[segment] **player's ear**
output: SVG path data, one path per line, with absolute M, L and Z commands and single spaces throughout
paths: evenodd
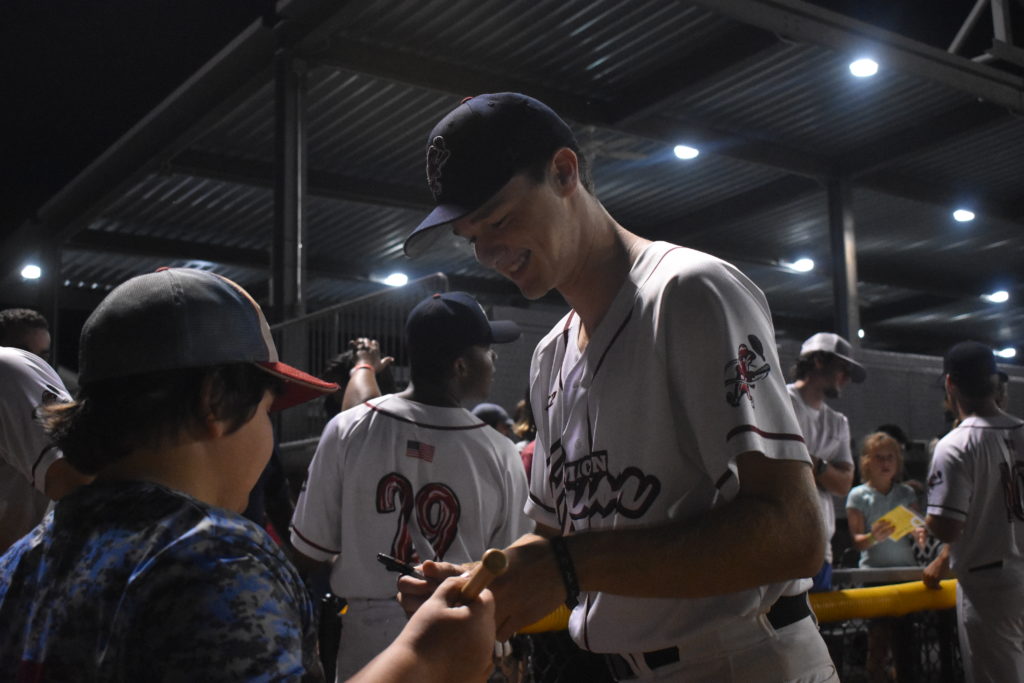
M 467 375 L 469 371 L 469 365 L 464 356 L 458 356 L 453 362 L 454 377 L 461 379 Z
M 551 161 L 551 174 L 558 194 L 562 196 L 569 196 L 576 190 L 579 183 L 579 161 L 575 152 L 566 146 L 556 151 Z
M 203 379 L 200 389 L 195 413 L 198 418 L 196 422 L 197 435 L 201 438 L 208 439 L 219 438 L 228 432 L 227 422 L 218 418 L 214 412 L 213 405 L 215 390 L 214 386 L 215 380 L 212 375 L 206 375 Z

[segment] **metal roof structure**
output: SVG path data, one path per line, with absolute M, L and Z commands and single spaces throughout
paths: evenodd
M 968 336 L 1003 348 L 1024 341 L 1024 117 L 1023 54 L 997 30 L 990 57 L 979 61 L 931 47 L 798 0 L 292 0 L 278 3 L 278 23 L 255 22 L 39 211 L 39 221 L 7 239 L 5 253 L 43 242 L 61 269 L 62 290 L 103 290 L 156 265 L 197 265 L 218 270 L 264 298 L 281 259 L 282 221 L 302 222 L 304 254 L 302 297 L 308 311 L 377 290 L 379 276 L 398 269 L 416 278 L 440 270 L 458 287 L 504 302 L 523 302 L 513 287 L 460 253 L 443 252 L 410 262 L 401 254 L 402 241 L 431 204 L 422 171 L 426 136 L 434 122 L 469 94 L 510 90 L 524 91 L 548 103 L 570 121 L 593 163 L 598 195 L 618 222 L 642 236 L 698 248 L 734 262 L 766 292 L 779 330 L 797 336 L 823 329 L 864 328 L 866 347 L 934 354 Z M 851 78 L 848 63 L 867 53 L 881 64 L 874 78 Z M 680 142 L 700 149 L 698 158 L 681 162 L 671 151 Z M 802 256 L 815 259 L 813 272 L 795 272 L 786 265 Z M 976 212 L 972 223 L 956 223 L 951 212 L 961 206 Z M 290 203 L 282 177 L 299 189 L 300 213 Z M 989 303 L 982 294 L 1007 290 L 1009 302 Z

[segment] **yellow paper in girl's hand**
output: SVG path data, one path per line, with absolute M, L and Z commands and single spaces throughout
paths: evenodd
M 894 526 L 894 530 L 888 540 L 898 540 L 915 529 L 924 525 L 924 520 L 910 509 L 903 505 L 899 505 L 883 515 L 880 519 L 887 521 Z

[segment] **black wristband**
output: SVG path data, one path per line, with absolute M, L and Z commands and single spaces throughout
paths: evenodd
M 820 476 L 824 473 L 828 466 L 828 462 L 822 459 L 819 459 L 815 467 L 815 475 Z
M 549 539 L 567 594 L 566 605 L 572 610 L 578 603 L 579 586 L 573 562 L 565 543 L 565 539 L 559 535 Z

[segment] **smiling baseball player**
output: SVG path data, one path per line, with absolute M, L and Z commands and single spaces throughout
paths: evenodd
M 440 121 L 428 137 L 427 175 L 437 206 L 405 242 L 413 257 L 450 232 L 472 244 L 477 260 L 513 281 L 527 298 L 536 299 L 557 288 L 573 309 L 537 346 L 531 368 L 531 396 L 538 432 L 527 511 L 538 527 L 507 550 L 509 569 L 494 582 L 499 639 L 541 617 L 566 600 L 574 606 L 569 626 L 573 639 L 585 649 L 605 653 L 612 674 L 621 679 L 712 681 L 832 681 L 836 673 L 803 594 L 780 599 L 781 581 L 814 575 L 823 555 L 821 519 L 807 453 L 780 373 L 769 309 L 762 293 L 736 268 L 706 254 L 667 243 L 646 241 L 617 224 L 594 195 L 585 162 L 570 128 L 544 104 L 518 93 L 503 93 L 470 98 Z M 432 586 L 405 576 L 398 583 L 410 609 Z M 458 568 L 424 563 L 423 571 L 434 580 Z

